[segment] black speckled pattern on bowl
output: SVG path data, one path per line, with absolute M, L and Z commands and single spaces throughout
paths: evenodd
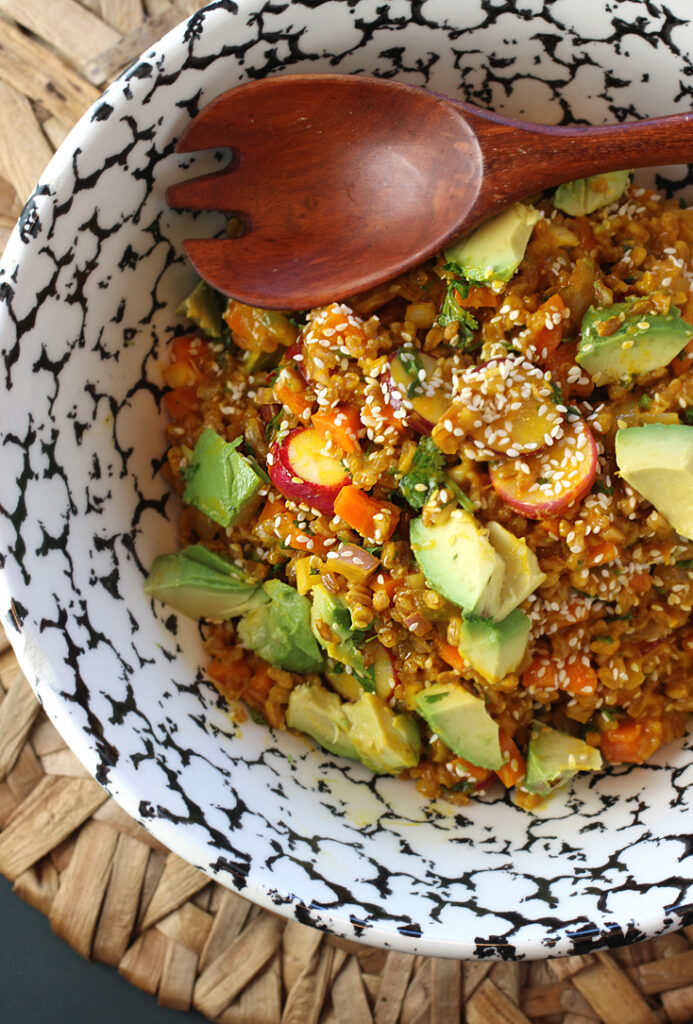
M 160 368 L 178 320 L 173 311 L 193 278 L 182 257 L 181 238 L 219 229 L 219 219 L 170 212 L 163 201 L 166 186 L 215 162 L 214 153 L 197 160 L 173 156 L 174 140 L 202 105 L 235 83 L 286 70 L 373 73 L 425 86 L 510 114 L 550 123 L 623 119 L 688 109 L 691 104 L 693 35 L 688 2 L 441 0 L 256 2 L 217 0 L 170 34 L 117 80 L 68 137 L 27 204 L 0 266 L 0 613 L 23 666 L 52 719 L 84 763 L 128 811 L 174 851 L 252 900 L 338 934 L 411 952 L 464 957 L 534 957 L 569 953 L 635 939 L 683 924 L 691 910 L 691 743 L 672 744 L 649 765 L 581 780 L 539 817 L 530 817 L 502 796 L 462 809 L 422 803 L 412 786 L 319 752 L 298 738 L 232 722 L 204 674 L 199 629 L 144 598 L 141 582 L 154 556 L 174 547 L 178 507 L 158 471 L 165 451 Z M 663 188 L 686 186 L 688 168 L 661 170 Z

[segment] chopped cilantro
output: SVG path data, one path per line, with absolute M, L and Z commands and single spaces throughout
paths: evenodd
M 538 477 L 536 481 L 537 485 L 542 485 L 549 484 L 550 482 L 550 478 L 546 477 Z
M 682 197 L 680 197 L 678 201 L 679 203 L 679 208 L 681 209 L 685 209 L 687 208 L 687 204 L 686 200 Z
M 252 707 L 249 708 L 250 717 L 256 724 L 265 726 L 268 724 L 267 720 L 263 714 L 258 710 Z
M 409 470 L 402 478 L 399 483 L 399 491 L 413 509 L 418 510 L 422 508 L 433 490 L 437 487 L 445 462 L 445 456 L 430 437 L 425 437 L 420 440 Z
M 641 410 L 646 411 L 650 409 L 652 404 L 652 398 L 647 394 L 642 394 L 638 400 L 638 408 Z
M 407 375 L 411 378 L 411 382 L 408 387 L 406 396 L 410 399 L 422 394 L 424 390 L 424 383 L 419 374 L 425 375 L 425 369 L 419 351 L 412 346 L 407 345 L 400 349 L 397 355 L 401 364 Z
M 439 701 L 445 698 L 449 694 L 445 693 L 437 693 L 429 696 L 424 694 L 424 698 L 428 704 L 434 703 Z
M 693 568 L 693 559 L 686 559 L 675 562 L 676 565 L 689 570 Z
M 469 293 L 470 285 L 459 266 L 451 261 L 443 266 L 443 271 L 454 275 L 447 283 L 446 293 L 437 322 L 440 326 L 445 327 L 452 323 L 458 323 L 459 329 L 455 345 L 465 351 L 470 351 L 475 345 L 474 332 L 480 327 L 477 319 L 466 309 L 461 306 L 459 300 L 464 300 Z
M 688 406 L 683 410 L 682 414 L 681 414 L 686 424 L 693 425 L 693 406 Z
M 601 480 L 597 480 L 594 484 L 591 490 L 592 493 L 603 494 L 610 496 L 614 493 L 614 489 L 613 485 L 608 486 Z
M 550 381 L 549 384 L 551 391 L 551 398 L 555 405 L 565 405 L 562 391 L 559 385 L 552 381 Z
M 472 512 L 474 505 L 450 476 L 445 472 L 445 456 L 430 437 L 423 437 L 419 442 L 409 470 L 399 481 L 398 490 L 413 510 L 419 510 L 424 506 L 435 489 L 442 488 L 449 489 L 462 508 Z

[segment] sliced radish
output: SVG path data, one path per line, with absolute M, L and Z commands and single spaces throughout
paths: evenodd
M 273 484 L 283 496 L 297 503 L 307 505 L 317 511 L 330 516 L 334 514 L 334 502 L 341 488 L 350 483 L 350 478 L 339 460 L 323 453 L 325 439 L 313 428 L 298 427 L 272 446 L 268 459 L 268 473 Z
M 408 413 L 407 419 L 411 427 L 421 433 L 429 435 L 450 404 L 450 388 L 441 377 L 438 361 L 426 353 L 412 350 L 415 359 L 408 359 L 406 353 L 392 355 L 381 378 L 382 385 L 388 402 L 392 409 L 397 410 L 403 407 Z M 422 374 L 417 375 L 416 363 L 420 364 Z
M 558 515 L 582 499 L 590 490 L 597 476 L 599 456 L 596 444 L 591 431 L 582 419 L 565 423 L 562 437 L 551 446 L 534 454 L 503 461 L 490 468 L 491 482 L 498 495 L 510 506 L 530 519 L 543 519 Z
M 551 383 L 542 370 L 523 358 L 509 356 L 466 369 L 459 377 L 458 394 L 436 430 L 435 441 L 444 452 L 455 453 L 465 446 L 476 458 L 492 458 L 499 454 L 515 456 L 536 451 L 552 444 L 561 433 L 566 408 L 556 404 Z

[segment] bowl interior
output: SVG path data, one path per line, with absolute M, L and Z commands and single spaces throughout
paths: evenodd
M 150 51 L 114 84 L 67 138 L 27 205 L 0 267 L 0 345 L 3 391 L 0 407 L 0 608 L 21 662 L 49 713 L 80 758 L 128 811 L 180 855 L 258 902 L 344 935 L 405 950 L 456 956 L 537 956 L 562 954 L 677 926 L 689 907 L 690 739 L 663 749 L 651 764 L 581 780 L 533 818 L 499 795 L 463 809 L 424 803 L 410 785 L 319 752 L 295 736 L 233 721 L 204 674 L 199 628 L 146 599 L 141 585 L 154 556 L 175 548 L 178 507 L 159 471 L 165 451 L 160 373 L 168 342 L 181 323 L 175 310 L 194 278 L 182 255 L 182 239 L 219 231 L 219 217 L 172 213 L 164 201 L 168 185 L 215 165 L 221 153 L 181 158 L 172 153 L 175 139 L 201 106 L 235 83 L 282 71 L 331 71 L 392 76 L 514 116 L 549 123 L 620 120 L 688 109 L 693 33 L 683 0 L 660 11 L 650 4 L 630 26 L 601 3 L 526 2 L 521 13 L 499 5 L 426 0 L 421 5 L 319 2 L 271 6 L 243 0 L 237 6 L 213 2 Z M 687 193 L 688 166 L 638 173 L 638 180 Z

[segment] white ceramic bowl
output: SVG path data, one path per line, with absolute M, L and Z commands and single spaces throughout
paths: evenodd
M 541 817 L 531 817 L 500 796 L 462 809 L 423 803 L 412 786 L 318 752 L 299 739 L 252 724 L 235 727 L 205 676 L 199 629 L 146 599 L 141 584 L 154 556 L 175 547 L 177 504 L 158 471 L 165 447 L 159 369 L 177 320 L 174 310 L 193 277 L 182 256 L 181 239 L 191 232 L 191 216 L 166 209 L 165 188 L 204 164 L 172 155 L 174 140 L 201 106 L 235 83 L 286 70 L 367 73 L 395 77 L 513 115 L 550 123 L 617 120 L 689 109 L 693 28 L 688 0 L 656 4 L 525 0 L 516 6 L 489 0 L 310 1 L 270 6 L 258 0 L 218 1 L 172 32 L 111 86 L 65 141 L 23 212 L 0 267 L 0 611 L 19 658 L 49 714 L 77 754 L 120 803 L 172 850 L 254 901 L 340 934 L 407 951 L 463 957 L 557 955 L 640 938 L 684 923 L 691 906 L 691 740 L 667 746 L 649 765 L 580 780 Z M 686 186 L 686 166 L 662 173 L 663 187 Z M 199 232 L 216 230 L 218 219 L 208 216 L 195 224 Z

